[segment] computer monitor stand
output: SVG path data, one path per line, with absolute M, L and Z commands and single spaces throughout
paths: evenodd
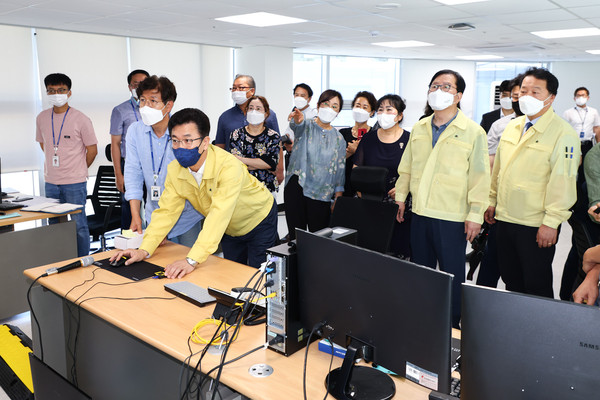
M 345 358 L 341 367 L 331 371 L 325 380 L 325 384 L 330 394 L 335 398 L 339 400 L 384 400 L 392 398 L 395 393 L 395 385 L 392 379 L 388 375 L 383 372 L 370 367 L 356 366 L 355 361 L 360 358 L 370 359 L 369 355 L 374 351 L 373 347 L 355 338 L 350 337 L 350 343 L 347 347 Z

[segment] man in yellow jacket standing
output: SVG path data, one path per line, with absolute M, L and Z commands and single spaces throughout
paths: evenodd
M 216 251 L 220 241 L 225 258 L 258 268 L 266 259 L 266 250 L 275 244 L 277 237 L 277 207 L 273 197 L 267 188 L 247 171 L 247 167 L 228 152 L 210 144 L 210 123 L 208 117 L 198 109 L 187 108 L 179 111 L 170 118 L 169 127 L 175 160 L 169 164 L 164 190 L 159 201 L 159 208 L 152 213 L 151 223 L 147 228 L 140 249 L 122 251 L 111 259 L 116 259 L 124 255 L 130 257 L 126 265 L 145 259 L 153 253 L 178 219 L 187 201 L 198 211 L 205 216 L 204 226 L 192 248 L 185 259 L 174 261 L 165 268 L 165 275 L 169 278 L 182 278 Z
M 398 221 L 403 222 L 406 198 L 411 192 L 413 217 L 411 229 L 411 245 L 414 262 L 435 269 L 438 262 L 441 270 L 454 274 L 452 301 L 454 327 L 458 327 L 460 319 L 461 295 L 461 285 L 465 280 L 465 270 L 466 240 L 472 241 L 480 231 L 484 213 L 489 204 L 490 176 L 486 134 L 480 125 L 469 119 L 458 107 L 466 85 L 461 75 L 453 70 L 441 70 L 434 75 L 429 85 L 428 102 L 434 112 L 432 116 L 420 120 L 413 128 L 409 142 L 398 168 L 399 177 L 395 189 L 395 198 L 399 206 Z
M 489 224 L 498 221 L 497 234 L 499 270 L 508 290 L 553 298 L 552 264 L 560 224 L 570 217 L 569 209 L 576 201 L 576 178 L 581 152 L 578 135 L 571 126 L 554 112 L 552 105 L 558 90 L 558 79 L 544 68 L 531 68 L 524 74 L 519 97 L 519 107 L 525 115 L 510 122 L 503 133 L 496 155 L 492 176 L 492 185 L 490 195 L 490 205 L 484 217 Z

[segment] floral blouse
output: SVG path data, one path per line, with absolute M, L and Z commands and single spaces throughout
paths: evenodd
M 278 190 L 278 184 L 276 179 L 275 170 L 278 164 L 280 151 L 280 135 L 274 130 L 265 127 L 262 133 L 256 136 L 252 136 L 247 130 L 245 126 L 234 131 L 230 135 L 230 152 L 234 155 L 249 158 L 259 158 L 269 165 L 270 169 L 249 170 L 249 172 L 265 185 L 272 193 Z
M 327 130 L 322 129 L 314 120 L 305 120 L 297 126 L 292 118 L 290 122 L 290 127 L 294 132 L 295 139 L 286 178 L 286 185 L 292 175 L 297 175 L 299 184 L 303 189 L 303 194 L 309 198 L 321 201 L 331 201 L 334 193 L 344 191 L 346 143 L 342 135 L 334 128 Z

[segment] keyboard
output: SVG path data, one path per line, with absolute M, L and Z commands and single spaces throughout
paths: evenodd
M 0 211 L 5 211 L 19 209 L 24 207 L 24 205 L 10 202 L 0 202 Z
M 429 396 L 429 400 L 455 400 L 460 398 L 460 380 L 456 378 L 451 378 L 450 394 L 442 393 L 443 392 L 432 391 Z

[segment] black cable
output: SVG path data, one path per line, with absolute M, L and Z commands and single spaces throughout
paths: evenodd
M 332 365 L 334 356 L 334 347 L 333 343 L 329 337 L 327 340 L 330 344 L 331 348 L 331 355 L 329 367 L 329 370 L 326 381 L 326 392 L 324 397 L 323 400 L 326 400 L 328 396 L 329 392 L 329 382 Z
M 74 339 L 73 351 L 72 352 L 68 346 L 70 342 L 71 332 L 71 326 L 69 320 L 69 331 L 67 347 L 72 358 L 71 373 L 71 378 L 74 385 L 78 387 L 77 372 L 76 368 L 77 362 L 77 346 L 80 327 L 81 305 L 84 302 L 77 303 L 82 297 L 98 285 L 103 284 L 110 286 L 120 286 L 142 282 L 147 279 L 143 280 L 118 283 L 98 282 L 93 285 L 76 298 L 73 303 L 77 308 L 77 319 L 72 312 L 67 300 L 67 307 L 72 318 L 76 320 L 75 338 Z M 93 277 L 89 279 L 69 290 L 65 296 L 74 289 L 95 278 L 95 273 L 99 268 L 92 271 Z M 85 301 L 90 299 L 86 299 Z
M 45 273 L 36 278 L 30 285 L 27 292 L 27 300 L 30 310 L 30 312 L 37 326 L 40 351 L 40 358 L 43 363 L 44 359 L 44 356 L 42 340 L 40 324 L 34 312 L 34 310 L 31 303 L 30 294 L 31 290 L 33 286 L 40 278 L 48 276 L 48 275 L 49 274 Z
M 315 324 L 312 329 L 309 335 L 305 350 L 304 360 L 303 375 L 303 392 L 304 400 L 307 400 L 306 387 L 306 380 L 307 362 L 309 346 L 310 346 L 312 337 L 314 333 L 325 325 L 326 324 L 322 322 L 318 322 L 320 323 Z
M 215 381 L 215 386 L 211 400 L 215 400 L 215 394 L 218 389 L 220 382 L 220 377 L 223 369 L 226 356 L 231 345 L 234 340 L 230 340 L 227 344 L 223 353 L 222 357 L 222 361 L 219 367 Z M 256 288 L 260 285 L 266 274 L 267 273 L 262 273 L 252 289 L 251 295 L 247 299 L 242 310 L 246 310 L 248 304 L 251 303 L 257 292 Z M 242 319 L 246 312 L 243 312 L 241 317 L 237 324 L 236 324 L 232 338 L 236 337 L 237 334 L 242 325 Z
M 234 305 L 239 302 L 242 293 L 240 292 L 237 297 L 235 302 L 231 305 L 215 331 L 212 338 L 210 339 L 209 344 L 205 345 L 193 371 L 192 376 L 188 380 L 186 387 L 183 393 L 180 397 L 181 400 L 183 400 L 187 394 L 190 388 L 192 382 L 196 374 L 200 369 L 201 364 L 202 360 L 206 353 L 210 345 L 216 337 L 223 324 L 231 315 L 232 310 L 238 306 Z M 243 287 L 247 287 L 261 270 L 259 268 L 250 278 Z M 244 315 L 240 314 L 240 321 Z M 227 327 L 226 331 L 229 329 Z M 264 270 L 263 273 L 264 276 Z

